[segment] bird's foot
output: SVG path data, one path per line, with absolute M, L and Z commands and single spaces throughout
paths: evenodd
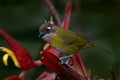
M 64 56 L 60 58 L 61 62 L 61 64 L 65 64 L 66 65 L 70 68 L 72 69 L 71 61 L 71 57 L 74 55 L 70 55 L 68 56 Z
M 71 57 L 74 55 L 70 55 L 61 57 L 60 58 L 62 65 L 64 63 L 65 64 L 69 64 L 70 58 Z

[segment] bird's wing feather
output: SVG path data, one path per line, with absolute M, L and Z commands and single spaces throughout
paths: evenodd
M 87 40 L 87 39 L 80 35 L 73 32 L 69 30 L 66 30 L 60 27 L 59 28 L 59 32 L 58 32 L 60 37 L 63 41 L 63 43 L 68 44 L 78 44 L 80 45 L 85 44 L 90 42 Z M 61 29 L 63 30 L 60 30 Z M 62 32 L 61 33 L 61 31 L 62 31 Z
M 58 36 L 60 36 L 61 39 L 62 40 L 64 44 L 69 45 L 69 44 L 73 44 L 75 42 L 77 37 L 76 37 L 76 33 L 73 32 L 69 30 L 66 30 L 62 28 L 60 26 L 59 29 L 58 29 L 59 31 L 58 31 Z M 62 30 L 61 29 L 62 29 Z M 61 32 L 62 31 L 62 32 Z

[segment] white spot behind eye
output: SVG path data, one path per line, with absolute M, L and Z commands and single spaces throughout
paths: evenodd
M 46 28 L 50 30 L 51 28 L 52 27 L 48 27 Z

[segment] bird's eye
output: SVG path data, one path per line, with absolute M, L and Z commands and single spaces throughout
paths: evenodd
M 51 27 L 47 27 L 46 30 L 46 31 L 50 31 Z

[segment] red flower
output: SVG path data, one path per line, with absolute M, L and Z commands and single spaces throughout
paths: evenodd
M 10 54 L 11 52 L 13 57 L 14 55 L 14 59 L 15 58 L 19 61 L 15 62 L 20 65 L 19 67 L 24 70 L 29 70 L 27 69 L 33 68 L 37 66 L 33 61 L 33 60 L 28 51 L 17 41 L 11 36 L 1 29 L 0 30 L 0 34 L 1 34 L 8 44 L 11 50 L 10 50 L 7 52 L 11 51 Z M 4 59 L 8 60 L 7 59 L 9 55 L 5 55 L 4 58 Z M 2 50 L 6 52 L 6 51 L 4 50 L 8 48 L 1 47 Z
M 67 65 L 65 64 L 61 64 L 61 62 L 57 56 L 56 56 L 52 53 L 47 52 L 47 50 L 46 50 L 42 52 L 42 58 L 43 56 L 42 61 L 42 62 L 53 71 L 57 73 L 58 77 L 59 78 L 65 80 L 87 80 L 85 78 L 81 76 L 75 71 Z
M 53 73 L 51 73 L 47 71 L 43 72 L 36 80 L 54 80 L 55 78 L 55 74 Z
M 4 79 L 5 80 L 20 80 L 18 76 L 11 76 Z
M 80 55 L 78 54 L 80 53 L 77 54 L 71 58 L 73 65 L 72 66 L 75 71 L 76 71 L 82 76 L 87 78 L 88 76 L 87 72 L 85 68 Z

